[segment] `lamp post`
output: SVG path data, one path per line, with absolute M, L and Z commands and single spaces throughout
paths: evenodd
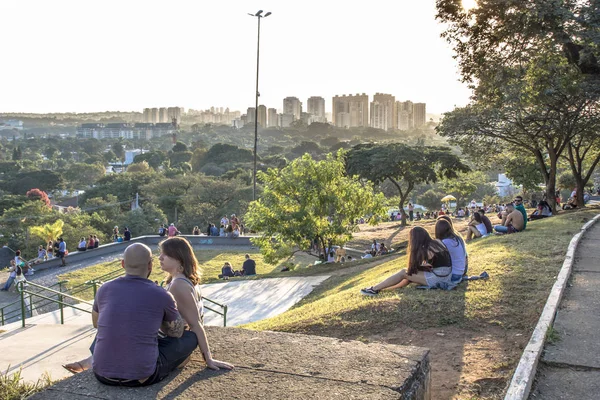
M 260 24 L 261 18 L 265 18 L 272 14 L 269 12 L 262 16 L 263 10 L 260 10 L 254 14 L 249 13 L 247 14 L 253 17 L 256 17 L 258 22 L 257 50 L 256 84 L 255 99 L 255 118 L 254 141 L 254 156 L 253 179 L 253 200 L 256 200 L 256 185 L 257 163 L 257 154 L 258 132 L 258 97 L 260 96 L 258 88 L 259 78 L 259 60 L 260 38 Z

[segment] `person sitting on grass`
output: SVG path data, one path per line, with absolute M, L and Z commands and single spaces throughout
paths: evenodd
M 468 267 L 468 255 L 465 242 L 460 234 L 455 230 L 451 219 L 443 216 L 440 216 L 436 222 L 435 229 L 435 235 L 436 239 L 441 240 L 448 250 L 450 255 L 452 267 L 452 272 L 451 281 L 457 284 L 461 282 L 463 278 L 467 273 Z
M 525 208 L 523 204 L 523 200 L 522 196 L 516 196 L 514 200 L 514 208 L 521 213 L 524 223 L 523 221 L 523 226 L 521 230 L 526 230 L 528 215 Z
M 487 233 L 488 234 L 494 233 L 493 232 L 493 226 L 490 220 L 485 214 L 485 210 L 482 208 L 477 211 L 480 215 L 483 223 L 484 223 Z
M 244 276 L 249 276 L 256 275 L 256 262 L 252 259 L 251 259 L 249 254 L 245 254 L 245 260 L 242 267 L 242 272 Z
M 388 254 L 389 250 L 386 247 L 384 242 L 382 242 L 380 246 L 380 250 L 378 251 L 377 255 L 384 255 Z
M 229 262 L 225 262 L 222 268 L 222 272 L 218 277 L 222 279 L 224 278 L 227 279 L 227 278 L 236 276 L 236 274 L 232 267 L 231 263 Z M 239 274 L 239 272 L 237 276 L 241 275 Z
M 548 203 L 543 200 L 538 203 L 536 211 L 533 212 L 528 218 L 530 221 L 535 220 L 546 218 L 552 216 L 552 210 Z
M 519 232 L 524 229 L 524 219 L 520 211 L 516 210 L 513 203 L 509 203 L 505 205 L 507 214 L 505 219 L 504 217 L 502 225 L 493 226 L 495 231 L 501 234 L 507 234 Z
M 477 212 L 473 212 L 471 220 L 468 225 L 467 237 L 466 240 L 469 241 L 474 238 L 479 238 L 487 235 L 487 231 L 485 225 L 482 220 L 481 215 Z
M 397 273 L 389 277 L 379 284 L 361 290 L 361 294 L 371 296 L 375 296 L 382 290 L 391 290 L 404 287 L 411 283 L 417 283 L 432 288 L 437 287 L 441 283 L 450 285 L 452 272 L 450 253 L 444 244 L 439 240 L 434 240 L 424 228 L 418 226 L 412 228 L 409 233 L 408 254 L 408 269 L 403 269 Z

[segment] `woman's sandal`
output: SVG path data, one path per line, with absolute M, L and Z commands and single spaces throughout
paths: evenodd
M 73 374 L 77 374 L 85 371 L 85 369 L 83 365 L 79 362 L 75 362 L 73 363 L 62 365 L 62 367 Z M 72 367 L 75 365 L 79 367 L 80 368 Z

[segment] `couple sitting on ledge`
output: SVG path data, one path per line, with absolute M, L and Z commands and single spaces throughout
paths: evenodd
M 150 385 L 160 381 L 176 368 L 183 368 L 189 361 L 194 350 L 199 347 L 208 368 L 216 370 L 234 368 L 231 364 L 213 359 L 209 347 L 203 324 L 203 309 L 201 296 L 196 286 L 199 282 L 198 263 L 191 246 L 184 238 L 172 237 L 160 243 L 160 267 L 168 274 L 166 291 L 148 279 L 152 271 L 152 253 L 149 247 L 140 243 L 131 244 L 125 251 L 122 265 L 126 272 L 125 276 L 106 283 L 99 288 L 93 306 L 92 321 L 98 332 L 90 348 L 92 357 L 63 366 L 72 373 L 78 373 L 91 368 L 99 382 L 109 385 L 134 387 Z

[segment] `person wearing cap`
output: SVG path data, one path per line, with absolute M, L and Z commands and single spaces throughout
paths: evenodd
M 179 232 L 177 228 L 175 226 L 172 222 L 168 228 L 168 237 L 172 237 L 177 235 Z

